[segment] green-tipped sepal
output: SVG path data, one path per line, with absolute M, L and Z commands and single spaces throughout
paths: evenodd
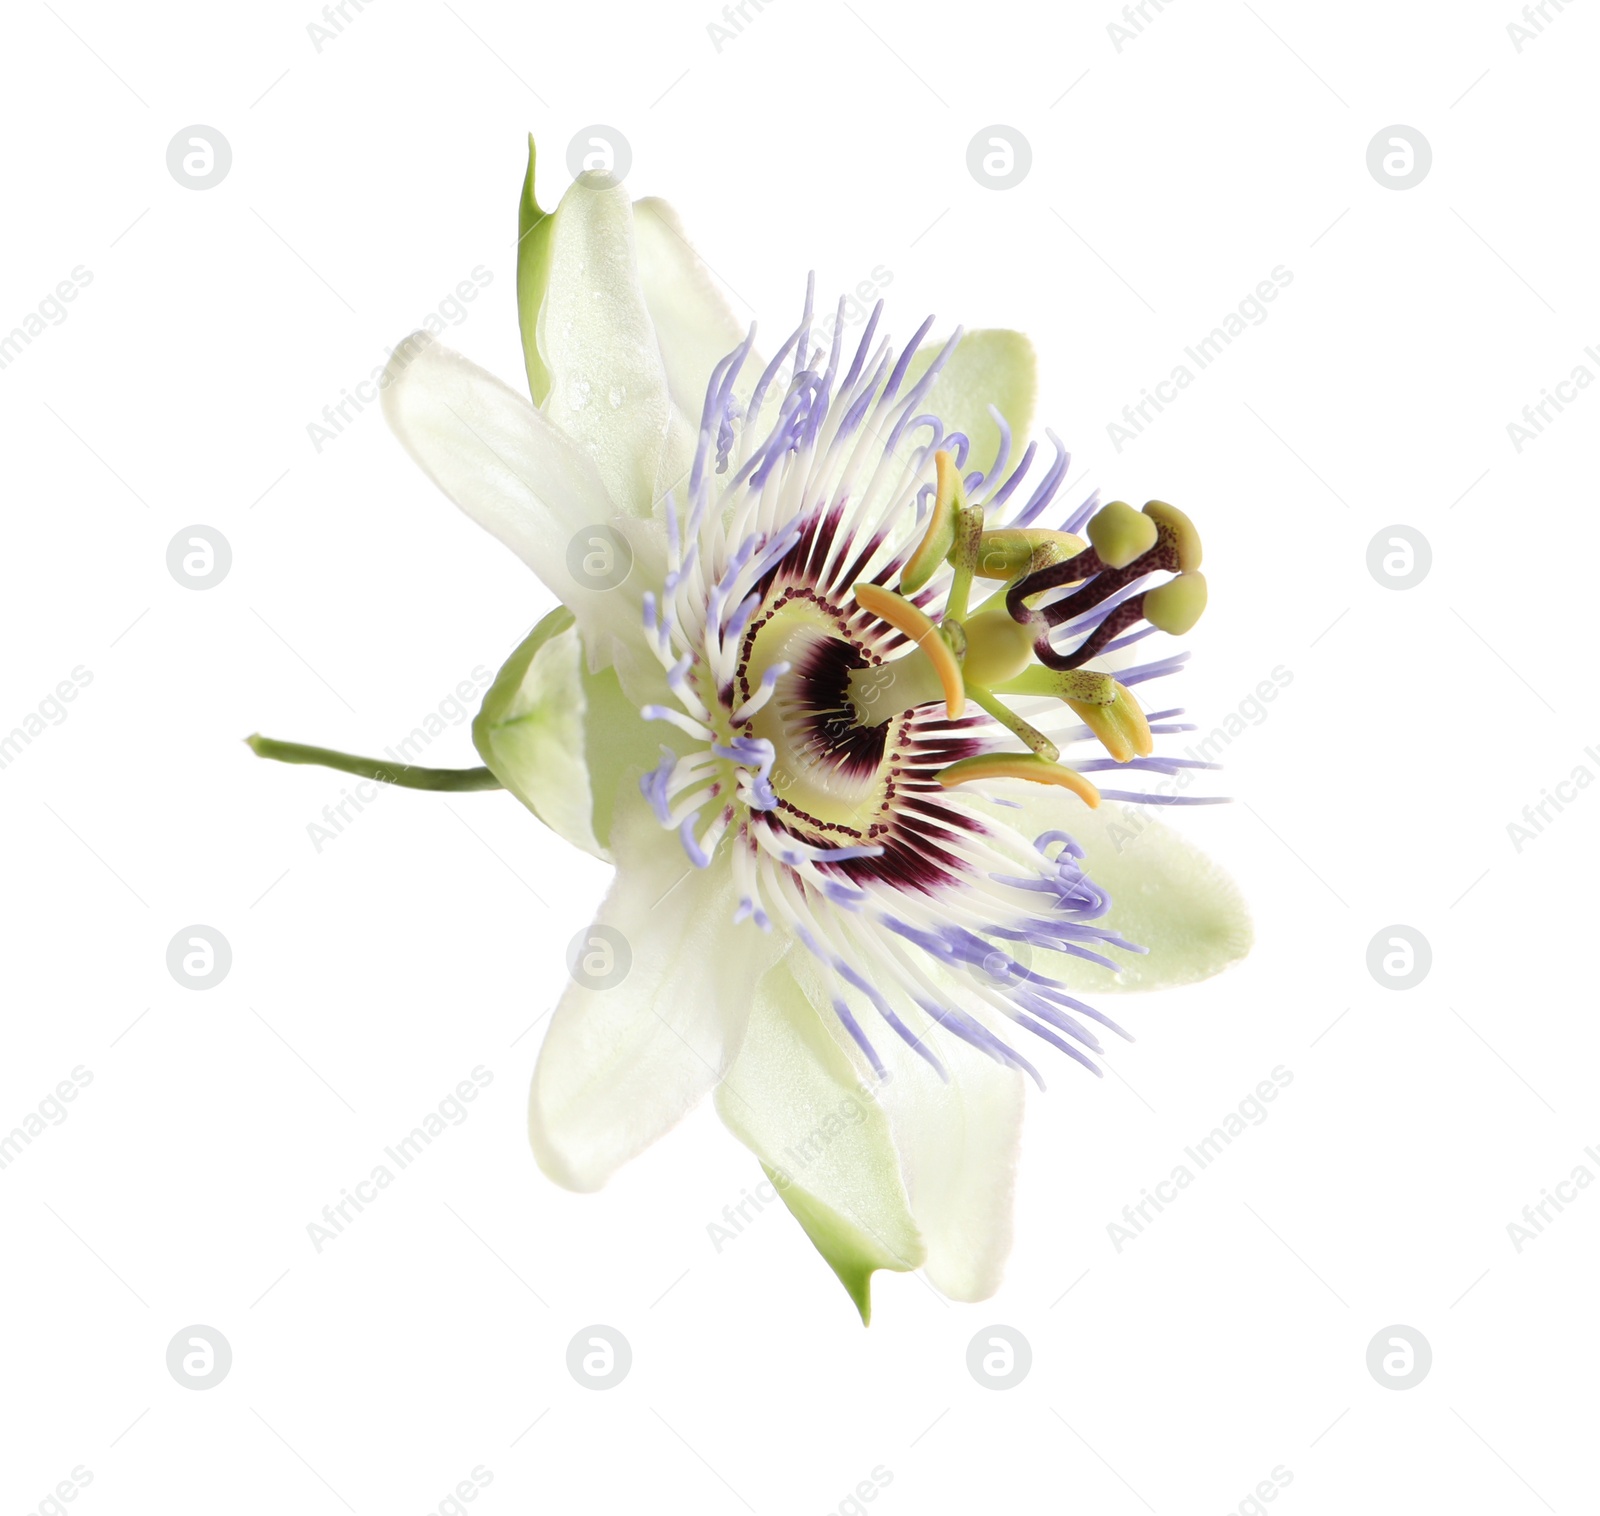
M 640 773 L 656 764 L 660 754 L 659 732 L 646 724 L 622 692 L 613 669 L 590 673 L 572 613 L 560 606 L 543 618 L 506 661 L 487 693 L 471 730 L 475 747 L 498 781 L 546 824 L 576 846 L 609 862 L 608 843 L 616 794 L 628 772 Z
M 535 405 L 542 405 L 551 387 L 551 375 L 540 353 L 537 340 L 537 323 L 548 283 L 550 236 L 553 225 L 552 214 L 538 207 L 535 191 L 535 142 L 530 132 L 527 169 L 519 205 L 519 234 L 517 248 L 517 293 L 519 320 L 530 392 Z

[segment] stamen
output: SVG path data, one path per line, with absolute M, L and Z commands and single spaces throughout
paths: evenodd
M 1076 557 L 1086 548 L 1082 539 L 1070 533 L 1038 528 L 1004 528 L 982 533 L 976 573 L 982 578 L 1009 580 Z
M 947 789 L 967 782 L 1011 778 L 1056 785 L 1072 790 L 1091 808 L 1099 807 L 1100 796 L 1096 787 L 1072 769 L 1034 754 L 991 753 L 960 760 L 939 771 L 937 781 Z
M 1036 667 L 1025 670 L 1001 688 L 1000 693 L 1055 697 L 1068 705 L 1119 764 L 1138 758 L 1148 757 L 1154 749 L 1150 724 L 1130 691 L 1108 674 L 1082 669 L 1059 671 Z
M 1045 735 L 1008 708 L 990 692 L 978 687 L 971 687 L 969 692 L 975 703 L 1020 738 L 1038 755 L 1053 763 L 1059 756 L 1059 748 Z
M 955 542 L 949 555 L 955 572 L 946 597 L 944 621 L 947 626 L 959 625 L 966 618 L 969 593 L 980 556 L 983 519 L 982 507 L 963 506 L 958 510 Z
M 1127 763 L 1136 758 L 1148 758 L 1153 751 L 1153 740 L 1148 722 L 1131 693 L 1118 683 L 1114 701 L 1109 704 L 1087 703 L 1068 698 L 1066 702 L 1101 742 L 1110 756 L 1118 763 Z
M 965 690 L 960 664 L 936 625 L 924 612 L 900 595 L 874 584 L 859 583 L 852 588 L 855 599 L 864 609 L 914 641 L 935 667 L 945 694 L 946 710 L 951 720 L 960 717 L 965 710 Z
M 922 588 L 944 562 L 955 540 L 958 512 L 965 503 L 961 477 L 949 452 L 941 449 L 935 455 L 937 486 L 927 530 L 921 542 L 902 569 L 900 579 L 902 590 L 910 595 Z

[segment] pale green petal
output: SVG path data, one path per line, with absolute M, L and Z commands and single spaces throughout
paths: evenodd
M 996 457 L 1001 433 L 987 411 L 992 404 L 1005 418 L 1013 434 L 1012 466 L 1020 459 L 1028 441 L 1034 411 L 1037 375 L 1035 352 L 1029 339 L 1019 332 L 1003 329 L 984 329 L 966 332 L 936 379 L 920 410 L 939 416 L 947 432 L 963 432 L 971 442 L 966 471 L 988 471 Z M 919 349 L 909 368 L 904 390 L 923 374 L 944 344 L 934 343 Z
M 737 1061 L 716 1093 L 716 1106 L 725 1124 L 758 1156 L 785 1203 L 847 1289 L 865 1321 L 870 1318 L 870 1276 L 876 1269 L 911 1270 L 923 1262 L 924 1248 L 909 1208 L 893 1138 L 872 1076 L 844 1048 L 841 1028 L 824 998 L 819 1011 L 784 963 L 769 971 L 754 995 L 749 1027 Z
M 729 1070 L 743 1039 L 751 1004 L 750 989 L 774 962 L 785 942 L 748 924 L 730 925 L 736 902 L 728 868 L 693 869 L 673 832 L 662 829 L 643 801 L 619 811 L 610 841 L 619 869 L 597 917 L 585 935 L 577 973 L 597 976 L 584 983 L 575 975 L 552 1015 L 530 1088 L 529 1131 L 536 1160 L 549 1178 L 574 1191 L 592 1191 L 687 1114 Z
M 573 183 L 550 218 L 543 300 L 536 320 L 536 345 L 551 382 L 540 410 L 589 456 L 619 510 L 635 517 L 652 517 L 673 418 L 662 355 L 641 283 L 632 206 L 623 187 L 607 176 L 585 173 Z
M 924 1035 L 951 1077 L 945 1082 L 899 1038 L 885 1031 L 873 1039 L 892 1075 L 881 1098 L 891 1126 L 914 1219 L 926 1244 L 925 1274 L 945 1296 L 966 1302 L 989 1298 L 999 1286 L 1012 1240 L 1013 1197 L 1024 1105 L 1024 1076 L 935 1027 Z
M 1006 780 L 991 787 L 995 793 L 1017 802 L 1022 808 L 984 807 L 988 814 L 1032 839 L 1046 830 L 1065 830 L 1084 848 L 1088 876 L 1109 893 L 1113 906 L 1102 922 L 1150 951 L 1146 954 L 1108 953 L 1122 968 L 1116 976 L 1097 966 L 1054 953 L 1034 952 L 1032 968 L 1088 992 L 1158 989 L 1197 982 L 1211 977 L 1243 958 L 1253 945 L 1253 930 L 1246 905 L 1235 882 L 1186 838 L 1153 816 L 1156 809 L 1106 801 L 1093 811 L 1065 791 Z
M 616 795 L 624 777 L 655 767 L 665 727 L 643 721 L 636 706 L 623 695 L 613 668 L 590 673 L 571 612 L 562 607 L 545 616 L 506 662 L 488 691 L 472 727 L 474 745 L 502 785 L 563 838 L 595 856 L 609 860 L 608 841 Z

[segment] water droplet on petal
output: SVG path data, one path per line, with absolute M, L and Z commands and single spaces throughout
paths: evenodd
M 587 406 L 590 396 L 591 384 L 586 380 L 578 380 L 572 386 L 568 400 L 569 405 L 572 410 L 581 410 Z
M 623 404 L 626 398 L 626 390 L 620 386 L 614 386 L 609 390 L 608 397 L 609 403 L 613 409 L 619 409 Z

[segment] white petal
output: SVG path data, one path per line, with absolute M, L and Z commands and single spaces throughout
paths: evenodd
M 530 1091 L 529 1133 L 538 1164 L 553 1180 L 575 1191 L 597 1190 L 618 1167 L 677 1124 L 728 1071 L 744 1037 L 753 986 L 786 944 L 749 923 L 730 924 L 736 902 L 726 866 L 697 870 L 689 864 L 675 835 L 660 828 L 643 802 L 620 810 L 610 838 L 619 871 L 586 940 L 579 971 L 602 974 L 622 964 L 621 942 L 628 952 L 627 972 L 611 987 L 589 987 L 574 980 L 563 995 L 542 1046 Z
M 381 382 L 384 414 L 394 432 L 423 470 L 463 511 L 516 552 L 578 618 L 593 663 L 611 662 L 613 641 L 642 646 L 641 601 L 643 589 L 658 576 L 661 549 L 655 524 L 621 519 L 592 461 L 521 396 L 457 353 L 419 331 L 396 348 Z M 625 534 L 633 559 L 631 569 L 616 588 L 598 589 L 574 578 L 571 563 L 583 564 L 586 553 L 614 551 L 607 529 Z
M 601 176 L 585 175 L 575 180 L 555 211 L 549 236 L 547 281 L 537 323 L 537 344 L 552 381 L 541 410 L 590 457 L 613 500 L 628 515 L 649 519 L 657 501 L 657 481 L 672 424 L 672 408 L 662 356 L 641 282 L 632 206 L 622 186 Z
M 663 200 L 651 198 L 635 202 L 634 209 L 639 265 L 644 297 L 656 331 L 672 399 L 698 432 L 707 387 L 715 365 L 743 341 L 747 330 L 734 314 L 711 273 L 688 241 L 676 212 Z M 752 358 L 746 365 L 759 373 L 759 363 Z
M 745 1042 L 731 1071 L 716 1092 L 716 1106 L 725 1124 L 763 1162 L 784 1200 L 854 1298 L 865 1319 L 869 1315 L 868 1280 L 875 1269 L 909 1270 L 921 1264 L 925 1249 L 910 1211 L 893 1136 L 874 1082 L 845 1051 L 842 1029 L 823 996 L 819 1011 L 788 967 L 790 959 L 770 970 L 757 990 Z
M 1014 827 L 1030 840 L 1046 830 L 1067 831 L 1085 850 L 1084 865 L 1091 879 L 1109 893 L 1113 905 L 1101 922 L 1149 951 L 1141 956 L 1113 950 L 1107 954 L 1122 966 L 1116 977 L 1100 967 L 1060 954 L 1035 952 L 1031 968 L 1091 994 L 1122 990 L 1143 991 L 1198 982 L 1213 976 L 1245 957 L 1253 944 L 1253 930 L 1246 905 L 1236 883 L 1188 839 L 1152 817 L 1152 809 L 1106 801 L 1093 811 L 1062 790 L 1007 780 L 991 787 L 1022 808 L 983 807 L 996 821 Z
M 915 1220 L 927 1247 L 924 1269 L 930 1281 L 945 1295 L 964 1302 L 986 1299 L 998 1289 L 1012 1240 L 1012 1207 L 1024 1101 L 1023 1075 L 951 1037 L 928 1038 L 951 1077 L 947 1084 L 897 1038 L 887 1034 L 874 1039 L 893 1076 L 883 1094 Z

